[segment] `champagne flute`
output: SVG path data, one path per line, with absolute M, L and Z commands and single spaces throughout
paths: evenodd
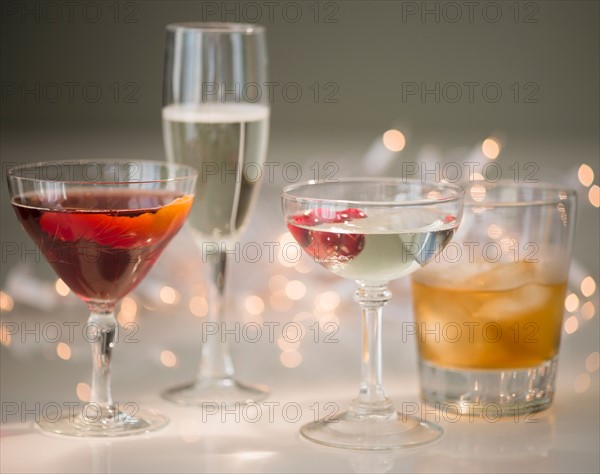
M 310 423 L 301 428 L 302 435 L 314 442 L 330 446 L 354 449 L 388 449 L 419 445 L 435 440 L 443 433 L 437 425 L 397 412 L 382 386 L 382 308 L 392 298 L 387 286 L 389 281 L 405 276 L 419 269 L 436 256 L 452 238 L 462 215 L 463 191 L 457 186 L 446 184 L 428 184 L 409 180 L 385 178 L 349 178 L 331 182 L 312 182 L 288 186 L 282 192 L 282 206 L 286 222 L 292 235 L 308 255 L 334 274 L 356 281 L 358 287 L 353 298 L 361 307 L 362 321 L 361 381 L 358 396 L 352 401 L 347 411 L 330 418 Z
M 194 166 L 200 174 L 196 190 L 196 203 L 191 213 L 189 223 L 203 258 L 206 294 L 209 306 L 207 321 L 222 328 L 225 321 L 226 249 L 234 243 L 247 224 L 259 192 L 259 180 L 267 149 L 269 120 L 268 94 L 262 89 L 267 79 L 266 41 L 264 28 L 259 25 L 227 23 L 181 23 L 167 25 L 162 117 L 163 121 L 163 135 L 168 161 Z M 202 348 L 200 364 L 195 380 L 182 386 L 169 389 L 163 395 L 166 399 L 182 405 L 202 405 L 208 403 L 222 403 L 230 405 L 260 401 L 266 397 L 267 390 L 264 386 L 244 384 L 234 378 L 234 369 L 228 346 L 219 334 L 207 335 Z
M 197 172 L 189 166 L 147 161 L 82 161 L 78 162 L 38 163 L 18 166 L 10 169 L 7 174 L 12 207 L 23 228 L 39 248 L 56 273 L 80 299 L 87 303 L 90 313 L 85 333 L 92 346 L 93 368 L 91 400 L 80 412 L 74 410 L 54 419 L 42 418 L 38 425 L 43 430 L 64 435 L 87 437 L 109 437 L 134 435 L 156 430 L 167 424 L 167 418 L 151 410 L 140 410 L 133 402 L 119 405 L 112 400 L 110 378 L 110 365 L 118 327 L 114 312 L 117 302 L 136 287 L 152 267 L 168 243 L 182 226 L 192 206 Z

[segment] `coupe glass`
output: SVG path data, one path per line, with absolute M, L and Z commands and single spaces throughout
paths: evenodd
M 257 25 L 220 23 L 182 23 L 167 25 L 163 101 L 163 135 L 168 161 L 192 165 L 201 172 L 196 189 L 197 203 L 188 220 L 202 254 L 205 277 L 205 291 L 209 307 L 207 321 L 222 328 L 225 323 L 225 310 L 226 257 L 228 248 L 232 247 L 247 223 L 256 201 L 267 148 L 269 120 L 268 91 L 262 89 L 267 80 L 266 40 L 263 27 Z M 234 404 L 263 400 L 268 392 L 265 387 L 240 383 L 234 377 L 234 370 L 227 343 L 219 333 L 206 336 L 202 350 L 199 370 L 194 380 L 182 386 L 170 389 L 163 394 L 165 398 L 182 405 L 202 405 L 206 403 Z
M 372 178 L 350 178 L 332 182 L 312 182 L 287 186 L 282 193 L 282 207 L 289 230 L 304 251 L 320 264 L 335 274 L 356 281 L 358 286 L 354 298 L 362 310 L 362 326 L 361 381 L 358 396 L 351 402 L 348 410 L 331 418 L 310 423 L 301 428 L 302 435 L 315 442 L 330 446 L 358 449 L 388 449 L 419 445 L 437 439 L 443 432 L 438 426 L 397 412 L 382 387 L 381 340 L 382 309 L 392 296 L 387 286 L 388 282 L 416 271 L 437 255 L 452 238 L 462 215 L 463 192 L 459 187 L 448 184 L 430 184 L 400 179 Z
M 89 437 L 127 436 L 157 430 L 169 421 L 154 411 L 137 409 L 137 404 L 128 402 L 123 410 L 111 399 L 110 364 L 118 326 L 114 313 L 117 302 L 135 288 L 153 266 L 165 247 L 183 224 L 192 206 L 197 173 L 192 167 L 148 161 L 79 162 L 40 163 L 17 166 L 7 172 L 11 204 L 23 228 L 39 248 L 56 273 L 89 308 L 90 314 L 85 330 L 86 338 L 91 342 L 93 361 L 91 400 L 83 409 L 70 411 L 59 419 L 42 419 L 38 424 L 43 430 L 65 435 Z

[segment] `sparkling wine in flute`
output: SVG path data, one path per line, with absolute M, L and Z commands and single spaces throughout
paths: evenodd
M 190 225 L 201 237 L 226 240 L 239 234 L 246 224 L 255 202 L 267 149 L 269 118 L 269 107 L 258 104 L 219 103 L 194 106 L 172 105 L 163 108 L 163 132 L 168 161 L 194 166 L 199 172 L 196 191 L 197 200 L 189 220 Z
M 266 158 L 270 110 L 267 93 L 259 86 L 268 82 L 265 28 L 261 25 L 211 22 L 186 22 L 168 25 L 166 29 L 162 116 L 164 145 L 169 162 L 187 164 L 198 169 L 197 198 L 191 211 L 189 223 L 202 256 L 202 267 L 204 275 L 204 293 L 208 302 L 207 321 L 221 328 L 225 324 L 226 316 L 227 247 L 233 246 L 248 223 L 258 196 L 259 187 L 265 175 L 263 167 Z M 199 369 L 195 378 L 187 384 L 169 389 L 163 394 L 166 399 L 181 405 L 201 406 L 206 404 L 231 406 L 260 401 L 267 396 L 267 387 L 240 383 L 236 378 L 227 342 L 219 333 L 203 338 Z M 250 98 L 245 95 L 251 90 L 257 94 Z

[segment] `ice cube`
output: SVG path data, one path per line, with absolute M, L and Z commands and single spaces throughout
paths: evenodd
M 490 291 L 504 291 L 512 289 L 516 289 L 534 282 L 536 273 L 535 265 L 531 263 L 519 262 L 507 264 L 496 263 L 492 264 L 485 262 L 477 268 L 473 268 L 472 271 L 479 269 L 486 269 L 475 274 L 471 277 L 463 281 L 467 288 L 475 288 L 484 289 Z
M 417 272 L 414 276 L 415 280 L 432 287 L 438 287 L 468 289 L 473 287 L 472 281 L 479 275 L 493 270 L 495 264 L 489 262 L 481 261 L 470 262 L 466 259 L 455 263 L 445 257 L 444 253 L 434 257 L 432 262 Z M 480 288 L 477 284 L 474 288 Z
M 490 299 L 479 307 L 473 315 L 476 318 L 485 321 L 517 320 L 521 318 L 531 319 L 536 317 L 531 313 L 541 310 L 544 306 L 552 297 L 552 289 L 546 286 L 534 284 L 529 284 L 512 291 L 506 292 L 506 295 L 499 295 L 491 297 Z

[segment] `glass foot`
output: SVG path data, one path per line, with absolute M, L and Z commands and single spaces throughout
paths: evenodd
M 164 398 L 179 405 L 190 406 L 214 405 L 228 407 L 259 402 L 267 398 L 269 392 L 267 386 L 244 384 L 230 378 L 222 379 L 206 379 L 169 389 L 162 394 Z
M 80 414 L 71 413 L 56 419 L 42 419 L 36 425 L 43 431 L 66 436 L 89 437 L 121 437 L 145 434 L 165 427 L 169 422 L 168 418 L 153 410 L 143 410 L 132 407 L 125 411 L 118 410 L 110 413 L 100 413 L 94 409 L 85 410 Z
M 380 450 L 412 447 L 435 441 L 442 435 L 443 431 L 439 426 L 414 417 L 399 413 L 389 419 L 361 419 L 351 415 L 346 411 L 334 417 L 310 423 L 301 428 L 301 433 L 305 438 L 320 444 L 335 447 L 351 449 L 374 450 Z

